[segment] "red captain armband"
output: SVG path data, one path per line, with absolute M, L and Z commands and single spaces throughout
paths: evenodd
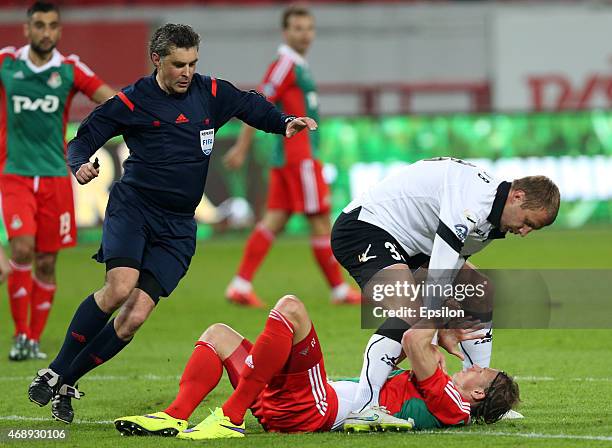
M 134 111 L 135 106 L 134 105 L 128 97 L 122 92 L 118 92 L 117 95 L 117 97 L 131 110 L 129 111 Z

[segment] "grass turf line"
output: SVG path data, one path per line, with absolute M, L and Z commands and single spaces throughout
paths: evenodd
M 263 326 L 268 311 L 242 309 L 225 303 L 223 292 L 238 263 L 244 241 L 224 239 L 201 243 L 189 273 L 170 299 L 163 301 L 124 352 L 83 379 L 79 385 L 88 395 L 75 404 L 77 424 L 66 426 L 50 421 L 50 408 L 38 408 L 27 400 L 26 392 L 29 379 L 45 362 L 9 363 L 6 357 L 12 332 L 5 287 L 1 291 L 0 315 L 5 316 L 0 346 L 4 353 L 0 358 L 0 429 L 60 428 L 69 430 L 68 446 L 91 446 L 93 440 L 98 448 L 114 446 L 175 446 L 178 440 L 144 439 L 122 439 L 110 424 L 98 424 L 125 415 L 139 414 L 163 409 L 176 394 L 179 375 L 192 350 L 194 342 L 208 325 L 218 321 L 230 324 L 250 339 L 254 339 Z M 520 410 L 528 417 L 524 421 L 503 422 L 487 427 L 479 426 L 439 433 L 372 435 L 317 434 L 291 435 L 265 434 L 251 416 L 247 421 L 247 440 L 208 442 L 207 446 L 235 446 L 306 447 L 319 445 L 385 447 L 391 444 L 426 443 L 428 447 L 453 447 L 473 443 L 502 446 L 612 446 L 612 410 L 612 384 L 609 380 L 612 369 L 612 331 L 602 330 L 499 330 L 495 333 L 493 365 L 519 376 L 523 402 Z M 255 281 L 256 290 L 271 306 L 283 293 L 294 293 L 306 303 L 317 328 L 330 376 L 358 375 L 361 353 L 371 332 L 359 329 L 359 308 L 330 307 L 328 289 L 315 264 L 306 239 L 281 238 L 274 246 Z M 512 237 L 495 243 L 472 259 L 480 267 L 612 268 L 612 232 L 604 229 L 575 231 L 545 230 L 523 239 Z M 62 252 L 58 263 L 59 287 L 48 327 L 43 337 L 43 349 L 53 356 L 61 344 L 66 326 L 79 302 L 102 283 L 105 268 L 89 259 L 96 247 L 86 246 Z M 194 425 L 207 415 L 209 409 L 222 403 L 231 389 L 225 377 L 219 387 L 198 409 L 190 421 Z M 459 368 L 459 362 L 448 360 L 451 371 Z M 37 442 L 36 447 L 54 443 Z M 16 415 L 20 420 L 6 419 Z

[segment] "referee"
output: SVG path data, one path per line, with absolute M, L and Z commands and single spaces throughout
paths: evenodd
M 156 70 L 151 75 L 140 79 L 94 110 L 81 125 L 76 137 L 68 146 L 69 165 L 79 184 L 86 184 L 99 175 L 99 168 L 88 159 L 112 136 L 123 135 L 131 153 L 124 165 L 124 174 L 111 190 L 104 220 L 101 246 L 94 259 L 106 265 L 106 279 L 103 287 L 88 296 L 79 306 L 69 324 L 63 346 L 48 368 L 40 370 L 29 387 L 29 399 L 42 407 L 52 400 L 52 416 L 68 424 L 75 418 L 70 399 L 82 396 L 74 386 L 84 374 L 112 358 L 125 347 L 156 306 L 160 297 L 169 296 L 187 271 L 196 246 L 196 226 L 194 212 L 201 199 L 217 130 L 234 117 L 260 130 L 289 137 L 306 128 L 313 130 L 317 127 L 315 120 L 284 115 L 258 93 L 241 91 L 228 82 L 195 73 L 200 37 L 187 25 L 166 24 L 155 31 L 150 44 L 149 53 Z M 115 319 L 109 317 L 121 307 Z

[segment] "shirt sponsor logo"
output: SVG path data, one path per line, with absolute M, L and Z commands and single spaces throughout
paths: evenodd
M 59 99 L 57 96 L 47 95 L 43 98 L 39 98 L 32 100 L 26 96 L 14 95 L 12 97 L 14 113 L 18 114 L 24 111 L 35 111 L 40 110 L 45 113 L 53 113 L 57 111 L 59 106 Z
M 55 89 L 61 86 L 62 84 L 62 80 L 60 75 L 59 72 L 52 72 L 47 82 L 47 85 L 52 88 Z
M 212 151 L 214 143 L 214 129 L 208 129 L 204 130 L 200 130 L 200 138 L 201 148 L 203 152 L 206 156 L 210 155 Z

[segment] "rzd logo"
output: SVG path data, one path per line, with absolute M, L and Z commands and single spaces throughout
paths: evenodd
M 30 98 L 23 96 L 14 95 L 12 98 L 14 107 L 14 111 L 17 115 L 24 110 L 31 111 L 35 111 L 39 109 L 45 113 L 52 113 L 58 110 L 59 102 L 59 98 L 51 95 L 47 95 L 43 98 L 38 98 L 33 101 Z

